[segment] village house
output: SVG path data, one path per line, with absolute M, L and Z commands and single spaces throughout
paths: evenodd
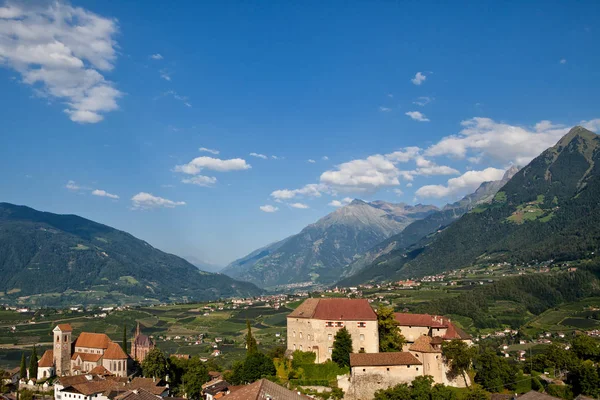
M 289 353 L 298 350 L 316 352 L 316 363 L 323 363 L 331 358 L 335 334 L 345 326 L 352 336 L 353 347 L 356 352 L 363 351 L 367 353 L 377 353 L 379 349 L 379 344 L 377 316 L 366 299 L 319 298 L 308 298 L 287 317 L 287 349 Z
M 447 317 L 425 314 L 394 313 L 395 318 L 398 323 L 402 334 L 405 338 L 407 343 L 405 349 L 407 348 L 421 336 L 438 336 L 445 340 L 461 339 L 471 346 L 473 338 L 461 329 L 457 327 Z

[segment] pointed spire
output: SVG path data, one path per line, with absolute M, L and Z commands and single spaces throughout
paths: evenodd
M 136 337 L 140 335 L 140 324 L 138 320 L 137 324 L 136 335 Z

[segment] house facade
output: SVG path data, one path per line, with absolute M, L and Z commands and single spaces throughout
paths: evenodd
M 318 298 L 311 298 L 306 300 L 291 313 L 287 317 L 287 349 L 289 353 L 296 350 L 316 352 L 316 363 L 322 363 L 330 359 L 332 351 L 335 334 L 344 327 L 348 330 L 352 337 L 353 347 L 354 352 L 378 353 L 379 349 L 379 344 L 377 316 L 366 299 Z

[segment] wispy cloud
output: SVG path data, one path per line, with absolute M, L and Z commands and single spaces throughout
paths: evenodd
M 161 78 L 167 81 L 171 81 L 171 75 L 169 71 L 165 68 L 164 68 L 159 71 Z
M 414 102 L 413 100 L 413 104 L 421 106 L 424 106 L 432 102 L 433 100 L 433 98 L 426 96 L 419 96 Z
M 324 156 L 323 155 L 322 160 L 326 161 L 330 159 L 329 158 L 328 156 Z
M 307 162 L 310 163 L 315 163 L 317 162 L 313 159 L 308 159 Z
M 201 152 L 205 152 L 210 153 L 214 155 L 218 155 L 220 152 L 219 150 L 207 148 L 205 147 L 200 147 L 199 150 Z
M 272 155 L 271 158 L 275 160 L 281 160 L 285 158 L 282 156 Z
M 404 114 L 408 116 L 412 119 L 421 122 L 428 122 L 430 121 L 425 115 L 418 111 L 409 111 Z
M 563 58 L 563 59 L 560 60 L 560 64 L 566 64 L 567 62 L 567 60 Z
M 250 156 L 263 159 L 268 159 L 268 156 L 267 156 L 263 154 L 253 152 L 248 154 L 250 155 Z
M 98 189 L 96 189 L 91 192 L 92 195 L 101 197 L 105 197 L 113 199 L 119 199 L 119 196 L 115 194 L 112 194 L 104 190 Z
M 150 58 L 154 60 L 162 60 L 164 57 L 159 53 L 157 53 L 150 56 Z
M 279 208 L 271 205 L 264 205 L 259 207 L 261 211 L 268 213 L 273 213 L 279 210 Z
M 309 207 L 308 205 L 303 203 L 297 202 L 295 203 L 293 203 L 289 204 L 290 207 L 298 209 L 308 209 Z
M 420 72 L 417 72 L 414 77 L 414 78 L 411 79 L 411 82 L 415 85 L 421 85 L 427 78 L 427 76 Z
M 333 200 L 327 205 L 334 207 L 341 207 L 346 205 L 352 202 L 353 200 L 352 198 L 348 197 L 347 197 L 340 200 Z
M 139 209 L 168 208 L 174 208 L 174 207 L 186 205 L 185 201 L 174 201 L 164 198 L 156 196 L 146 192 L 140 192 L 131 198 L 132 204 L 132 209 Z
M 21 74 L 23 83 L 31 85 L 38 95 L 61 101 L 66 105 L 64 111 L 72 121 L 80 123 L 96 123 L 101 121 L 106 113 L 118 109 L 117 99 L 124 95 L 109 81 L 101 74 L 112 70 L 117 56 L 115 36 L 119 32 L 116 20 L 99 16 L 85 9 L 58 2 L 52 2 L 45 7 L 28 1 L 0 8 L 0 62 Z
M 390 112 L 391 110 L 391 108 L 382 106 L 380 106 L 379 109 L 381 112 Z
M 71 191 L 79 191 L 83 189 L 82 187 L 77 184 L 76 183 L 75 181 L 71 180 L 70 179 L 64 187 Z M 1 8 L 0 10 L 1 12 Z
M 208 187 L 212 186 L 217 183 L 217 178 L 215 177 L 206 176 L 202 175 L 199 175 L 188 178 L 186 178 L 182 179 L 182 183 L 189 184 L 193 184 L 199 186 Z
M 243 159 L 238 158 L 226 160 L 203 156 L 195 158 L 187 164 L 177 165 L 174 169 L 175 172 L 180 172 L 191 175 L 197 175 L 204 169 L 222 172 L 245 170 L 249 169 L 252 167 Z

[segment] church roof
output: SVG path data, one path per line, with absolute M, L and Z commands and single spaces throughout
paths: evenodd
M 77 339 L 75 343 L 75 347 L 81 347 L 103 349 L 107 349 L 111 341 L 109 337 L 105 334 L 96 333 L 82 332 Z
M 55 366 L 54 365 L 53 354 L 53 350 L 46 350 L 41 358 L 38 362 L 38 367 L 46 368 Z
M 415 356 L 408 352 L 386 352 L 382 353 L 350 353 L 350 367 L 363 366 L 383 366 L 406 365 L 421 365 L 422 363 Z
M 107 376 L 112 375 L 110 371 L 107 370 L 104 366 L 100 365 L 99 365 L 95 367 L 88 373 L 93 374 L 94 374 L 102 376 Z
M 104 356 L 105 359 L 118 360 L 123 359 L 127 359 L 128 357 L 119 344 L 112 342 L 109 345 L 108 349 L 105 351 Z
M 359 320 L 364 321 L 371 320 L 376 321 L 378 317 L 366 299 L 325 298 L 318 299 L 314 298 L 307 299 L 291 313 L 287 316 L 291 318 L 309 318 L 325 320 Z
M 79 357 L 80 357 L 82 361 L 92 362 L 96 362 L 100 360 L 101 359 L 103 355 L 102 354 L 92 353 L 75 352 L 70 359 L 75 360 Z
M 63 332 L 72 332 L 73 329 L 72 328 L 70 324 L 58 324 L 56 328 Z
M 154 344 L 153 343 L 149 336 L 142 334 L 140 334 L 135 337 L 135 341 L 136 346 L 145 347 L 150 347 Z

